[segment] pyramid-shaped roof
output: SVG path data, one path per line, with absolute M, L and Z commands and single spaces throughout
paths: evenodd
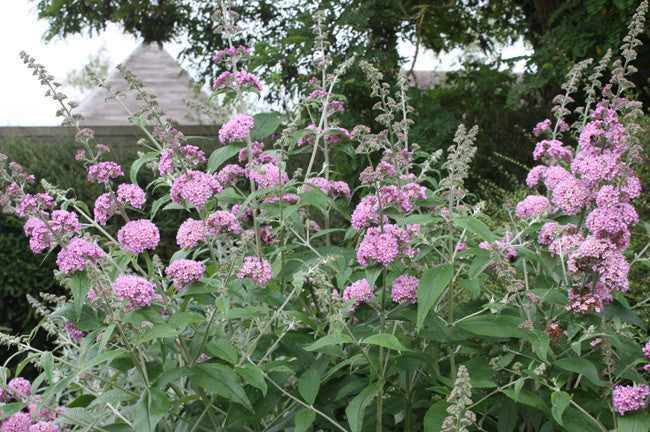
M 137 76 L 146 85 L 145 90 L 156 95 L 160 107 L 165 108 L 168 116 L 172 117 L 181 124 L 199 124 L 208 122 L 204 117 L 198 118 L 197 114 L 191 111 L 181 100 L 186 99 L 196 101 L 192 88 L 194 83 L 180 67 L 172 56 L 156 44 L 142 44 L 134 50 L 123 64 Z M 104 101 L 109 93 L 104 89 L 95 87 L 74 112 L 80 114 L 85 118 L 80 123 L 85 126 L 120 126 L 129 125 L 126 113 L 118 102 L 114 100 Z M 129 89 L 116 68 L 108 75 L 107 82 L 118 90 L 126 94 L 127 98 L 121 100 L 131 112 L 138 111 L 143 106 L 143 102 L 135 99 L 136 93 Z

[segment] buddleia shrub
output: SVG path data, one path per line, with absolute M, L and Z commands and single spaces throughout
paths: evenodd
M 234 113 L 219 131 L 219 145 L 209 154 L 186 142 L 136 76 L 120 67 L 124 79 L 148 105 L 141 113 L 125 113 L 148 137 L 129 174 L 149 169 L 153 179 L 146 186 L 122 181 L 127 172 L 87 130 L 77 129 L 79 169 L 103 189 L 89 211 L 61 187 L 43 181 L 43 192 L 34 191 L 35 177 L 2 155 L 2 208 L 24 218 L 31 251 L 56 254 L 56 279 L 68 289 L 68 298 L 47 296 L 35 304 L 44 318 L 41 325 L 58 340 L 55 350 L 38 350 L 27 337 L 0 334 L 0 340 L 26 356 L 15 368 L 0 368 L 3 428 L 49 430 L 210 431 L 214 430 L 465 431 L 484 430 L 577 431 L 640 430 L 646 426 L 650 343 L 634 329 L 643 327 L 643 304 L 629 304 L 629 270 L 648 261 L 647 244 L 637 254 L 629 249 L 634 227 L 641 223 L 634 204 L 643 191 L 635 168 L 642 165 L 640 105 L 629 98 L 631 65 L 648 5 L 643 2 L 634 18 L 618 61 L 578 64 L 571 70 L 549 118 L 535 126 L 534 167 L 525 179 L 530 191 L 506 222 L 496 221 L 468 199 L 466 185 L 477 150 L 479 127 L 459 125 L 446 151 L 428 152 L 409 140 L 413 122 L 404 73 L 392 88 L 368 61 L 358 62 L 369 83 L 379 132 L 361 124 L 347 131 L 337 120 L 344 103 L 333 91 L 354 60 L 332 66 L 323 29 L 326 11 L 314 13 L 317 52 L 310 91 L 292 113 Z M 214 95 L 236 103 L 262 92 L 262 83 L 246 68 L 252 51 L 232 43 L 239 30 L 228 2 L 221 2 L 218 28 L 227 43 L 213 58 L 229 68 L 213 81 Z M 367 162 L 354 189 L 339 177 L 332 154 L 348 143 Z M 23 53 L 25 63 L 61 103 L 65 122 L 75 127 L 79 120 L 42 65 Z M 184 216 L 171 240 L 173 255 L 161 254 L 165 234 L 158 226 L 179 214 Z M 40 366 L 43 373 L 30 382 L 19 375 L 28 361 Z M 585 91 L 587 106 L 575 108 L 572 94 Z M 122 100 L 121 92 L 97 78 L 112 99 Z M 307 161 L 298 169 L 288 169 L 295 154 Z M 602 80 L 602 71 L 611 66 L 613 80 Z

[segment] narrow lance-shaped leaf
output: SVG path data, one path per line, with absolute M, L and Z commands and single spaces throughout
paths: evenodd
M 454 275 L 454 268 L 449 264 L 445 264 L 435 268 L 426 270 L 420 280 L 417 293 L 418 306 L 417 307 L 417 329 L 420 330 L 426 317 L 436 301 L 444 291 Z
M 383 387 L 385 381 L 382 379 L 369 386 L 360 393 L 353 399 L 345 410 L 350 426 L 351 432 L 360 432 L 362 428 L 363 420 L 366 407 L 372 402 L 377 394 Z

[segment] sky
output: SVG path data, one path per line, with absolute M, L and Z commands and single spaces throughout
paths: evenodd
M 58 103 L 44 96 L 45 90 L 22 62 L 19 56 L 21 50 L 25 51 L 48 69 L 49 73 L 55 76 L 57 80 L 62 81 L 70 71 L 82 68 L 91 56 L 104 47 L 110 58 L 110 62 L 113 67 L 126 59 L 131 52 L 139 45 L 140 41 L 132 36 L 123 34 L 117 25 L 110 25 L 102 34 L 91 37 L 86 34 L 67 37 L 65 40 L 59 39 L 46 43 L 42 37 L 47 29 L 47 22 L 37 18 L 36 3 L 28 0 L 3 0 L 0 19 L 0 56 L 3 60 L 0 68 L 2 76 L 0 83 L 0 126 L 49 126 L 60 125 L 61 119 L 54 116 L 59 107 Z M 414 70 L 451 70 L 460 67 L 458 60 L 460 51 L 456 51 L 439 56 L 421 50 Z M 503 48 L 503 58 L 519 56 L 528 52 L 522 43 Z M 415 46 L 403 42 L 399 47 L 400 53 L 409 58 L 406 67 L 410 67 Z M 163 46 L 175 58 L 181 50 L 182 44 L 170 43 Z M 85 95 L 64 87 L 63 92 L 73 100 L 80 100 Z

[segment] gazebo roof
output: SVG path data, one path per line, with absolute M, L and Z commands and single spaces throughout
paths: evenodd
M 194 84 L 170 54 L 155 44 L 141 44 L 130 55 L 123 64 L 137 76 L 146 85 L 145 90 L 156 95 L 160 107 L 166 109 L 167 115 L 172 117 L 181 124 L 187 125 L 205 123 L 205 117 L 200 118 L 181 101 L 185 99 L 196 101 L 192 88 Z M 74 112 L 80 114 L 84 117 L 81 124 L 85 126 L 118 126 L 129 125 L 126 114 L 118 102 L 114 100 L 104 101 L 108 94 L 106 90 L 95 87 Z M 137 111 L 143 106 L 143 102 L 135 99 L 136 93 L 129 89 L 116 68 L 108 75 L 107 82 L 128 96 L 122 101 L 131 112 Z

